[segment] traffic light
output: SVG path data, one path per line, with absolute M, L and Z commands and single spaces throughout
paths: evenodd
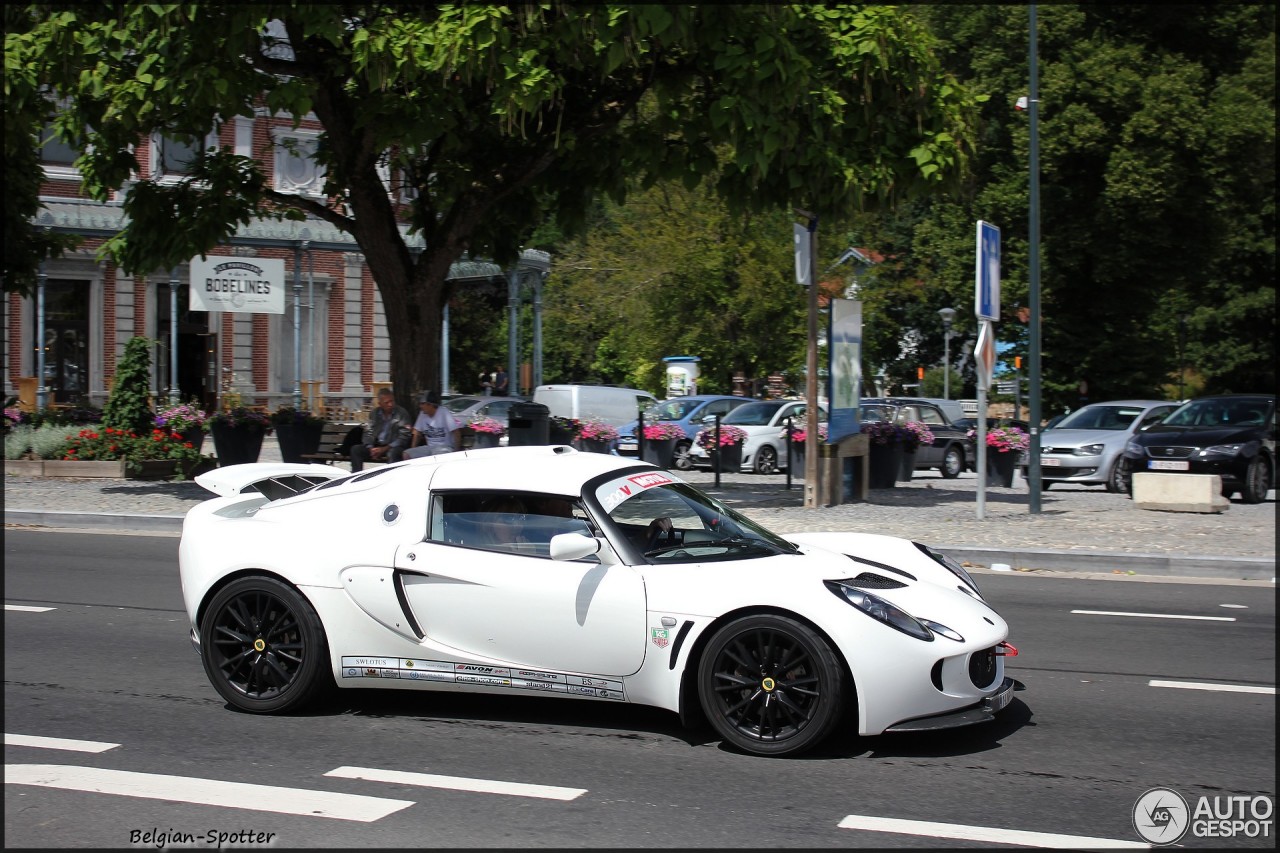
M 1021 357 L 1016 355 L 1014 360 L 1015 364 L 1015 369 L 1020 371 L 1021 365 Z
M 917 378 L 921 380 L 925 379 L 925 367 L 921 366 L 917 368 Z

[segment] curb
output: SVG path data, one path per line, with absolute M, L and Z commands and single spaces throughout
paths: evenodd
M 960 561 L 985 566 L 1007 563 L 1012 569 L 1078 572 L 1113 572 L 1121 569 L 1143 575 L 1275 581 L 1276 560 L 1271 558 L 1225 557 L 1139 553 L 1118 553 L 1021 549 L 993 549 L 958 546 L 932 546 Z M 63 529 L 94 530 L 175 535 L 181 534 L 184 515 L 138 515 L 37 510 L 5 510 L 4 524 Z

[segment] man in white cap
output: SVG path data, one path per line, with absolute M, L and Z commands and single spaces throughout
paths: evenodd
M 461 427 L 450 411 L 440 405 L 440 394 L 435 391 L 427 391 L 420 396 L 419 403 L 420 411 L 413 426 L 410 449 L 405 452 L 405 458 L 409 459 L 461 450 Z

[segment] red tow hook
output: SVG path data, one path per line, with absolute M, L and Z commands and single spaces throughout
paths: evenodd
M 996 656 L 1008 656 L 1013 657 L 1018 656 L 1019 653 L 1017 648 L 1007 642 L 1002 641 L 997 646 Z

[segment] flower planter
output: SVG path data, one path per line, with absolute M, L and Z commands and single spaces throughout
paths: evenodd
M 258 460 L 266 430 L 258 426 L 248 427 L 232 427 L 221 424 L 214 423 L 211 430 L 216 456 L 220 467 L 226 467 L 231 465 L 253 463 Z
M 908 451 L 904 446 L 899 473 L 897 479 L 900 482 L 909 482 L 913 479 L 914 468 L 916 457 L 916 448 L 912 448 Z
M 193 480 L 200 475 L 216 469 L 218 465 L 217 460 L 208 456 L 195 461 L 185 460 L 178 461 L 176 465 L 176 474 L 187 480 Z
M 204 427 L 193 427 L 178 432 L 184 441 L 191 444 L 198 452 L 202 451 L 205 435 Z
M 554 445 L 571 445 L 578 434 L 574 430 L 561 428 L 550 424 L 548 431 L 548 436 L 549 444 Z
M 672 466 L 675 448 L 678 441 L 677 437 L 667 439 L 645 439 L 642 445 L 643 451 L 642 460 L 662 468 L 668 468 Z
M 805 444 L 803 442 L 791 441 L 788 448 L 788 465 L 792 478 L 796 478 L 803 479 L 805 474 L 806 454 Z
M 722 473 L 738 473 L 741 469 L 743 457 L 743 445 L 738 443 L 728 445 L 724 445 L 711 451 L 710 455 L 713 470 L 718 470 Z
M 580 449 L 585 452 L 600 453 L 605 454 L 609 453 L 609 441 L 602 439 L 579 438 Z
M 274 428 L 280 449 L 282 461 L 286 463 L 305 463 L 304 454 L 313 454 L 318 452 L 324 429 L 322 421 L 314 423 L 295 423 L 277 424 Z
M 868 487 L 872 489 L 894 488 L 901 470 L 904 449 L 901 443 L 883 445 L 872 443 L 868 458 Z
M 13 460 L 5 460 L 4 466 L 6 475 L 38 477 L 43 475 L 44 460 L 15 459 Z
M 474 442 L 472 446 L 475 449 L 491 448 L 500 446 L 499 442 L 501 437 L 500 433 L 480 432 L 474 432 Z
M 988 447 L 987 458 L 987 468 L 986 485 L 1009 488 L 1013 486 L 1013 478 L 1019 455 L 1018 451 L 998 452 Z
M 176 471 L 176 464 L 174 460 L 163 459 L 159 460 L 143 460 L 133 469 L 125 460 L 86 460 L 80 461 L 58 460 L 43 460 L 42 476 L 55 477 L 94 479 L 124 479 L 153 480 L 168 479 L 174 476 Z

